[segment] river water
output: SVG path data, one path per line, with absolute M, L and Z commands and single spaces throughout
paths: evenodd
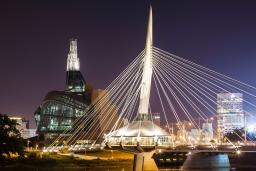
M 44 168 L 38 167 L 20 167 L 2 168 L 0 166 L 0 170 L 3 171 L 132 171 L 132 167 L 122 168 L 110 168 L 112 167 L 106 168 L 102 168 L 104 167 L 98 168 L 99 167 L 91 168 L 74 168 L 76 167 L 70 168 L 66 168 L 58 167 L 60 168 L 46 167 L 42 167 Z M 251 168 L 245 168 L 241 169 L 237 168 L 220 168 L 216 169 L 202 169 L 204 170 L 197 169 L 192 171 L 254 171 L 256 170 L 255 168 L 249 169 Z M 158 171 L 182 171 L 179 169 L 161 169 Z M 181 170 L 184 171 L 188 171 L 186 170 Z

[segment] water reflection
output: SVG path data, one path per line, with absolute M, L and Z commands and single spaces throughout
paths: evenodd
M 229 168 L 217 168 L 213 169 L 207 169 L 207 171 L 231 171 L 231 169 Z M 197 170 L 193 170 L 196 171 L 205 171 L 205 169 L 195 169 Z M 194 171 L 192 170 L 183 170 L 186 171 Z M 235 171 L 234 169 L 233 171 Z
M 241 169 L 233 168 L 215 168 L 213 169 L 207 169 L 207 171 L 255 171 L 255 169 L 251 169 L 245 168 Z M 206 169 L 202 169 L 188 170 L 174 169 L 161 169 L 158 171 L 206 171 Z
M 132 168 L 85 168 L 68 168 L 62 169 L 64 168 L 61 168 L 57 169 L 44 169 L 28 170 L 29 171 L 132 171 Z M 216 168 L 214 169 L 207 169 L 207 171 L 255 171 L 254 169 L 245 169 L 227 168 Z M 188 170 L 174 169 L 161 169 L 158 171 L 206 171 L 205 169 Z M 16 169 L 14 170 L 8 170 L 11 171 L 17 171 Z M 26 171 L 24 170 L 20 170 L 19 168 L 19 171 Z M 27 171 L 27 169 L 25 170 Z
M 131 171 L 133 170 L 132 167 L 120 168 L 108 168 L 104 167 L 94 168 L 89 168 L 79 167 L 81 168 L 73 167 L 68 168 L 60 167 L 46 167 L 42 168 L 30 167 L 18 167 L 4 168 L 0 167 L 0 170 L 3 171 Z M 244 169 L 228 168 L 217 168 L 213 169 L 207 169 L 207 171 L 251 171 L 255 171 L 255 169 L 247 169 L 249 168 Z M 188 170 L 174 169 L 161 169 L 158 171 L 206 171 L 205 169 Z
M 132 171 L 132 169 L 131 167 L 125 168 L 108 168 L 104 167 L 96 168 L 81 168 L 83 167 L 79 168 L 73 167 L 68 168 L 64 167 L 66 168 L 60 167 L 56 168 L 48 167 L 41 168 L 29 167 L 18 167 L 4 168 L 0 167 L 0 170 L 3 171 Z

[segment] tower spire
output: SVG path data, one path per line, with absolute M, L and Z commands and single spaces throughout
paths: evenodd
M 79 71 L 80 69 L 80 64 L 79 59 L 77 55 L 77 40 L 75 39 L 71 39 L 70 42 L 70 47 L 67 60 L 67 71 Z
M 153 26 L 152 12 L 152 8 L 150 5 L 149 14 L 148 24 L 147 33 L 145 49 L 145 52 L 143 69 L 141 86 L 140 95 L 139 111 L 137 112 L 140 114 L 148 114 L 149 104 L 150 92 L 151 88 L 152 70 L 152 55 L 153 37 L 153 30 L 152 26 Z

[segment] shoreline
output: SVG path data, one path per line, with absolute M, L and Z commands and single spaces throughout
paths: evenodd
M 55 154 L 43 154 L 43 155 L 39 153 L 27 153 L 27 157 L 13 158 L 8 158 L 10 159 L 0 161 L 0 170 L 9 170 L 22 168 L 24 170 L 28 169 L 30 170 L 37 169 L 41 170 L 45 170 L 46 168 L 54 170 L 58 170 L 61 168 L 65 169 L 65 170 L 70 168 L 75 169 L 73 168 L 80 169 L 92 169 L 97 168 L 97 170 L 101 170 L 101 168 L 108 168 L 112 169 L 119 168 L 132 168 L 133 166 L 133 159 L 129 158 L 117 158 L 119 157 L 112 158 L 108 158 L 108 156 L 104 153 L 100 155 L 92 154 L 90 156 L 84 157 L 74 156 Z

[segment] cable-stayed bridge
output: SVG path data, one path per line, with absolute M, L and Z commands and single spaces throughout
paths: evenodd
M 181 154 L 192 159 L 198 154 L 205 153 L 211 153 L 210 158 L 213 156 L 221 156 L 224 162 L 216 164 L 223 166 L 229 166 L 228 158 L 226 154 L 231 153 L 241 154 L 241 152 L 246 153 L 256 152 L 256 148 L 253 142 L 245 135 L 235 132 L 240 139 L 240 142 L 234 142 L 228 138 L 223 141 L 224 136 L 219 128 L 213 127 L 213 135 L 209 136 L 206 132 L 195 137 L 190 137 L 186 135 L 184 124 L 184 120 L 188 121 L 191 127 L 195 130 L 201 130 L 201 124 L 197 122 L 196 118 L 200 118 L 201 122 L 207 123 L 211 122 L 212 118 L 216 117 L 217 97 L 218 93 L 230 93 L 237 92 L 243 94 L 243 112 L 252 113 L 256 107 L 256 88 L 250 85 L 237 80 L 202 66 L 154 46 L 153 45 L 153 21 L 152 11 L 150 8 L 146 44 L 145 48 L 125 69 L 99 96 L 88 108 L 85 114 L 74 122 L 72 128 L 62 133 L 48 148 L 49 150 L 65 148 L 71 151 L 88 150 L 97 148 L 102 149 L 115 149 L 136 154 L 134 170 L 147 170 L 147 168 L 154 168 L 157 166 L 152 161 L 152 157 L 156 154 L 165 152 L 175 154 Z M 159 112 L 163 121 L 166 125 L 162 128 L 154 122 L 154 112 Z M 244 117 L 236 117 L 245 121 L 243 127 L 247 128 Z M 175 126 L 179 135 L 174 130 L 174 125 L 170 121 L 175 122 Z M 155 111 L 156 102 L 160 111 Z M 151 100 L 153 95 L 155 99 L 153 103 Z

